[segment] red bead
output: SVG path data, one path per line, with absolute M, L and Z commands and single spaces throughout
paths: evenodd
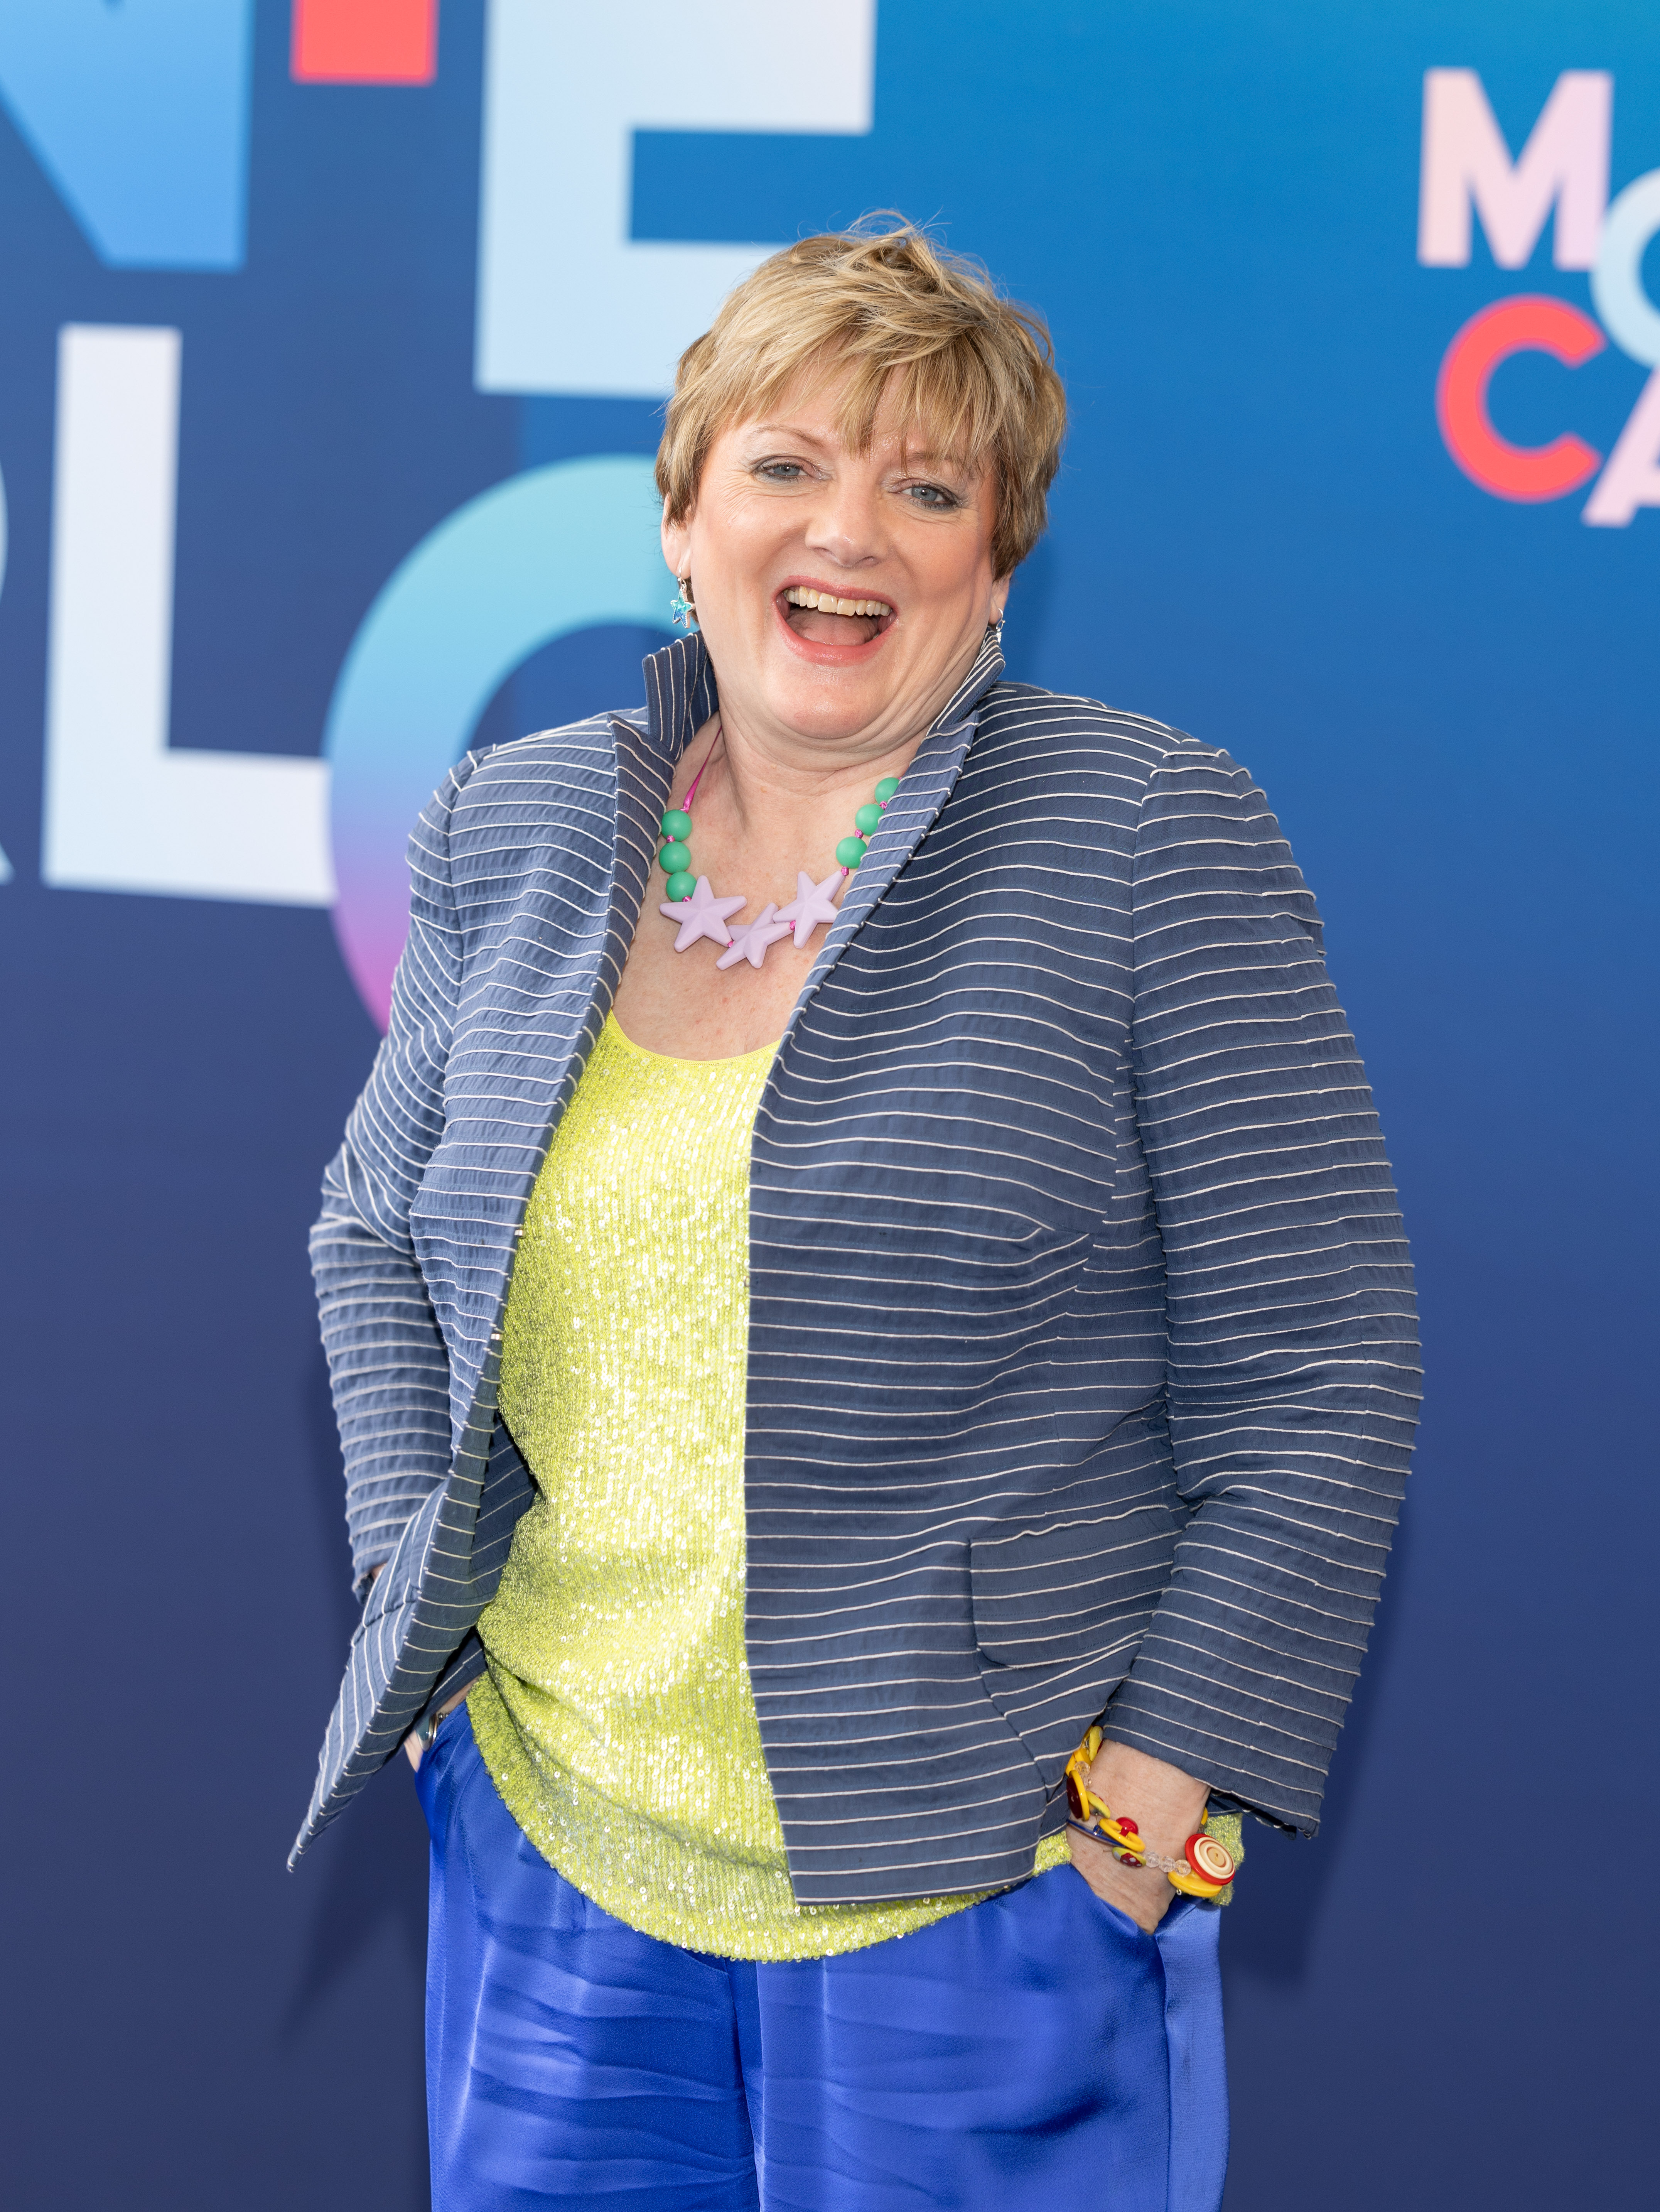
M 1133 1819 L 1122 1816 L 1118 1819 L 1118 1825 L 1123 1832 L 1131 1834 L 1140 1834 L 1138 1826 Z
M 1199 1831 L 1185 1841 L 1184 1850 L 1188 1863 L 1193 1872 L 1205 1881 L 1224 1887 L 1233 1880 L 1237 1871 L 1237 1866 L 1232 1854 L 1215 1838 Z

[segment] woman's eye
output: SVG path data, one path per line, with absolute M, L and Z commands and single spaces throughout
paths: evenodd
M 790 461 L 770 461 L 760 465 L 757 472 L 763 479 L 776 482 L 791 482 L 799 480 L 804 472 L 801 464 Z
M 907 487 L 907 495 L 916 503 L 930 507 L 941 510 L 954 507 L 959 502 L 954 495 L 946 488 L 936 484 L 921 483 Z

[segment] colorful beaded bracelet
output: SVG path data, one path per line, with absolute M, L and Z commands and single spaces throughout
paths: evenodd
M 1134 1819 L 1115 1815 L 1088 1784 L 1088 1771 L 1104 1741 L 1100 1727 L 1092 1727 L 1065 1769 L 1065 1788 L 1071 1816 L 1067 1826 L 1105 1844 L 1121 1863 L 1164 1873 L 1172 1887 L 1183 1893 L 1206 1899 L 1215 1898 L 1233 1881 L 1239 1868 L 1235 1856 L 1219 1839 L 1206 1832 L 1206 1824 L 1185 1839 L 1183 1858 L 1171 1859 L 1152 1852 L 1142 1840 Z

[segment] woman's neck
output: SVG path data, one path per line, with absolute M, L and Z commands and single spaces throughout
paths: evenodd
M 851 815 L 879 779 L 903 775 L 920 746 L 924 732 L 894 743 L 861 744 L 858 740 L 778 744 L 768 733 L 751 735 L 721 712 L 709 719 L 686 748 L 675 779 L 677 795 L 696 786 L 694 805 L 709 823 L 718 815 L 723 830 L 743 842 L 791 836 L 792 824 L 808 832 L 827 813 L 839 810 Z

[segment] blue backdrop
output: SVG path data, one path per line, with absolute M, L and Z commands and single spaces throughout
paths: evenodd
M 1660 264 L 1660 23 L 1638 0 L 1123 1 L 856 0 L 835 11 L 619 0 L 602 23 L 564 0 L 445 0 L 432 64 L 429 0 L 307 0 L 306 40 L 276 0 L 0 0 L 0 448 L 9 554 L 0 603 L 0 1008 L 5 1523 L 13 1681 L 5 1705 L 6 2202 L 19 2212 L 424 2203 L 419 2046 L 425 1842 L 406 1771 L 387 1773 L 293 1878 L 282 1870 L 352 1619 L 335 1443 L 303 1255 L 319 1176 L 374 1048 L 403 831 L 448 751 L 637 697 L 637 662 L 667 604 L 644 479 L 668 357 L 765 244 L 888 205 L 937 222 L 1051 319 L 1075 414 L 1049 538 L 1016 582 L 1007 635 L 1014 674 L 1160 716 L 1229 749 L 1264 782 L 1326 914 L 1333 970 L 1372 1073 L 1420 1263 L 1430 1382 L 1420 1463 L 1372 1652 L 1314 1846 L 1258 1833 L 1226 1936 L 1236 2126 L 1231 2212 L 1651 2202 L 1653 1376 L 1653 815 Z M 554 544 L 593 455 L 621 457 L 597 537 Z

